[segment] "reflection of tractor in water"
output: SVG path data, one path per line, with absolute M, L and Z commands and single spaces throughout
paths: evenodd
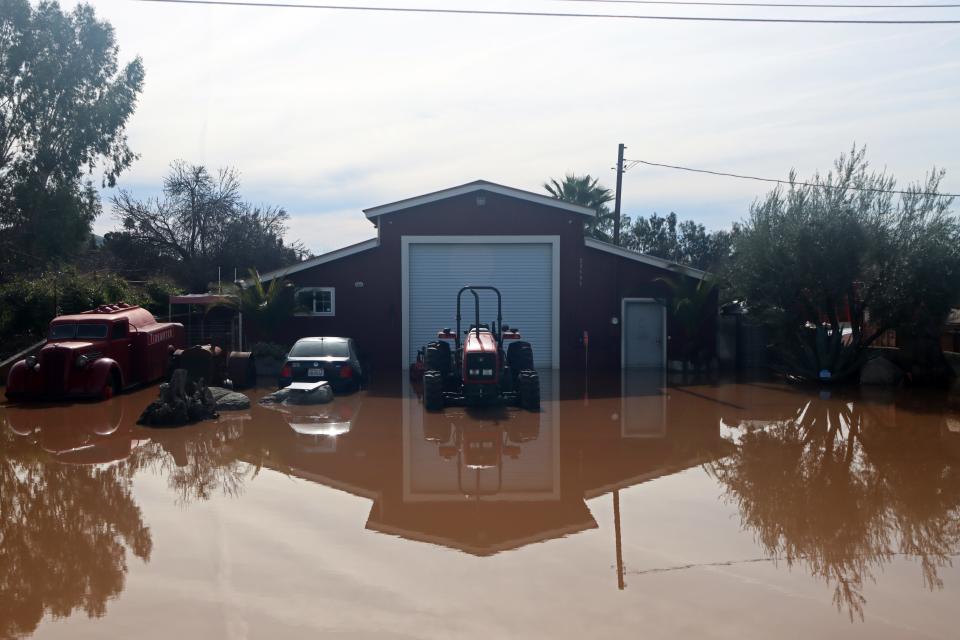
M 458 292 L 456 310 L 456 331 L 445 328 L 438 333 L 438 340 L 425 346 L 423 357 L 426 371 L 423 376 L 424 407 L 429 411 L 438 411 L 446 404 L 486 404 L 496 400 L 515 401 L 527 410 L 538 411 L 540 407 L 540 391 L 538 374 L 534 369 L 532 348 L 528 342 L 519 341 L 520 333 L 502 323 L 502 300 L 499 290 L 490 286 L 465 286 Z M 481 323 L 478 291 L 493 291 L 497 297 L 497 320 L 490 326 Z M 473 295 L 475 306 L 475 322 L 461 335 L 461 296 L 468 291 Z M 513 341 L 504 352 L 504 341 Z M 453 350 L 448 342 L 453 341 Z
M 424 436 L 427 441 L 437 443 L 439 455 L 446 460 L 456 460 L 459 490 L 465 495 L 486 495 L 499 493 L 502 487 L 503 458 L 518 459 L 521 454 L 521 444 L 535 440 L 539 434 L 539 417 L 531 417 L 527 414 L 512 414 L 513 419 L 499 420 L 481 420 L 469 414 L 448 414 L 426 415 L 424 421 Z M 496 469 L 496 485 L 490 490 L 481 490 L 481 471 Z M 466 487 L 464 475 L 474 471 L 474 489 Z

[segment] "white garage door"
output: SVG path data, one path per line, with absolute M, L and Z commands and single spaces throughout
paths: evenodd
M 533 348 L 535 364 L 539 368 L 550 368 L 552 364 L 553 327 L 552 323 L 553 245 L 545 243 L 437 244 L 410 243 L 409 248 L 409 333 L 407 363 L 414 361 L 418 349 L 436 338 L 437 331 L 445 327 L 454 328 L 456 323 L 456 299 L 458 290 L 466 285 L 492 285 L 500 290 L 503 301 L 502 315 L 504 323 L 518 328 L 522 336 Z M 481 293 L 481 322 L 489 324 L 496 320 L 496 295 L 490 291 Z M 462 298 L 462 331 L 475 320 L 474 298 L 466 291 Z

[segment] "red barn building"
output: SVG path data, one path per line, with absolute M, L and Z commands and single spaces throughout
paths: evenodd
M 466 284 L 498 286 L 503 295 L 503 320 L 532 344 L 537 368 L 572 369 L 589 368 L 662 367 L 682 347 L 670 339 L 677 332 L 668 324 L 667 302 L 672 289 L 657 280 L 664 277 L 704 279 L 704 272 L 594 240 L 584 233 L 595 211 L 545 196 L 484 181 L 475 182 L 367 209 L 363 212 L 377 230 L 377 237 L 261 276 L 265 281 L 282 276 L 293 282 L 304 310 L 276 333 L 275 340 L 291 342 L 302 336 L 333 335 L 353 337 L 373 367 L 401 369 L 415 360 L 417 350 L 435 337 L 438 329 L 455 326 L 456 292 Z M 494 297 L 482 300 L 481 315 L 485 323 L 497 318 Z M 714 312 L 706 329 L 715 335 Z

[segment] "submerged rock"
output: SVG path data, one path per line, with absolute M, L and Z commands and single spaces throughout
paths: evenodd
M 244 410 L 249 408 L 251 404 L 250 399 L 244 394 L 222 387 L 209 387 L 215 403 L 215 409 L 218 411 L 231 411 Z
M 195 381 L 188 381 L 188 372 L 183 369 L 176 369 L 171 376 L 170 382 L 161 384 L 159 398 L 148 405 L 136 423 L 147 426 L 179 426 L 217 417 L 213 395 L 202 379 Z
M 259 400 L 259 404 L 264 405 L 282 404 L 286 399 L 290 392 L 288 388 L 282 388 L 265 396 Z
M 260 399 L 259 403 L 263 405 L 285 404 L 298 405 L 325 404 L 333 400 L 333 391 L 327 382 L 318 383 L 294 383 L 289 386 L 267 395 Z
M 324 383 L 311 390 L 301 390 L 291 389 L 286 399 L 286 404 L 306 405 L 327 403 L 333 400 L 333 392 L 328 384 Z

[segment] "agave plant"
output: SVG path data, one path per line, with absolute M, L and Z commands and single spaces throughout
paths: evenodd
M 795 348 L 782 350 L 781 354 L 785 366 L 780 369 L 791 378 L 807 381 L 817 381 L 825 383 L 834 383 L 845 382 L 857 374 L 868 358 L 868 353 L 855 338 L 845 341 L 839 326 L 836 330 L 821 324 L 813 328 L 806 328 L 799 333 Z

